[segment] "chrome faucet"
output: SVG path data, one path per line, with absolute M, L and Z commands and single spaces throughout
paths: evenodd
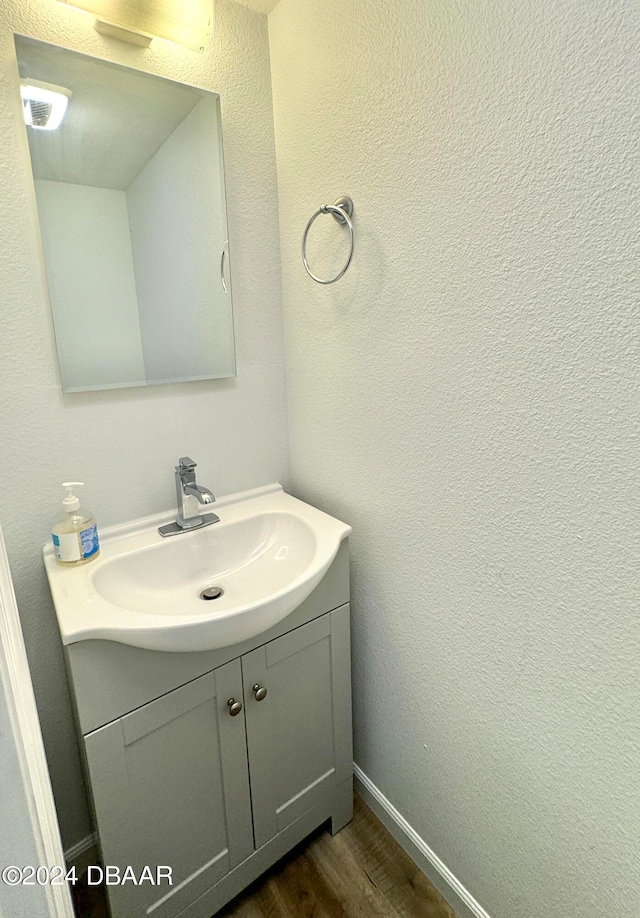
M 165 537 L 209 525 L 219 521 L 219 517 L 213 513 L 200 514 L 200 506 L 210 504 L 215 501 L 215 497 L 210 490 L 197 484 L 195 470 L 197 464 L 188 457 L 182 457 L 175 469 L 175 479 L 178 513 L 177 519 L 172 523 L 159 527 L 159 532 L 161 536 Z

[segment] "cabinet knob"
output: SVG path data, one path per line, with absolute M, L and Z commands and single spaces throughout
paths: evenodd
M 257 683 L 253 685 L 252 691 L 253 690 L 256 701 L 261 701 L 267 696 L 267 691 L 266 687 L 261 686 Z
M 242 702 L 236 701 L 233 697 L 228 699 L 227 704 L 229 708 L 229 713 L 231 716 L 235 716 L 239 714 L 242 710 Z

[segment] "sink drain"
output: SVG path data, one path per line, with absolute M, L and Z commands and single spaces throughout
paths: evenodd
M 212 586 L 208 587 L 201 591 L 200 598 L 207 601 L 214 600 L 222 596 L 224 592 L 222 588 L 218 586 Z

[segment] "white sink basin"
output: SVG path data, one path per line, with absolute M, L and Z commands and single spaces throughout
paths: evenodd
M 90 639 L 106 639 L 148 649 L 167 651 L 194 651 L 220 648 L 251 638 L 275 625 L 305 600 L 326 573 L 350 527 L 283 492 L 279 484 L 219 499 L 214 507 L 221 521 L 205 528 L 164 539 L 158 533 L 157 526 L 173 518 L 170 512 L 101 531 L 101 552 L 99 558 L 79 567 L 66 567 L 56 563 L 52 547 L 45 546 L 43 554 L 64 644 Z M 217 599 L 201 599 L 201 592 L 212 587 L 220 588 L 223 592 Z

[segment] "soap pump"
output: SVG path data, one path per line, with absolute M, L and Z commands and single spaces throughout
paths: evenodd
M 88 510 L 81 508 L 79 498 L 73 493 L 73 489 L 83 486 L 83 482 L 67 482 L 62 485 L 67 491 L 62 502 L 62 512 L 52 528 L 52 534 L 55 556 L 59 563 L 67 565 L 77 565 L 85 563 L 98 556 L 100 549 L 96 521 Z

